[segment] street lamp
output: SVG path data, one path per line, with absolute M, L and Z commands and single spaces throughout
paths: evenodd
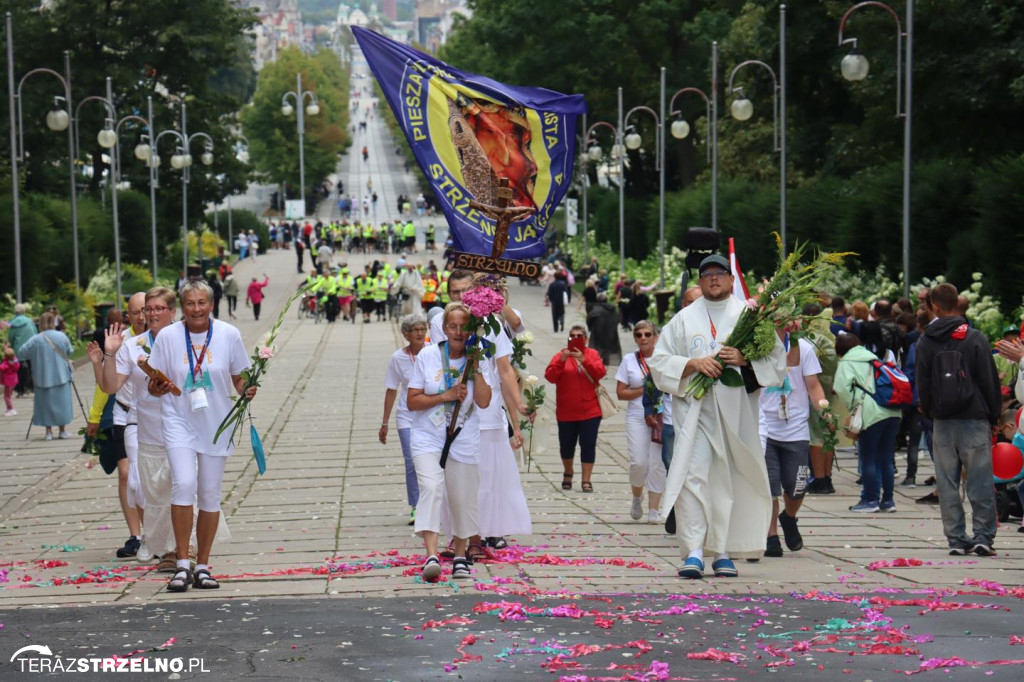
M 74 273 L 76 288 L 81 288 L 79 257 L 76 190 L 75 183 L 73 131 L 69 125 L 70 117 L 69 112 L 72 106 L 70 59 L 68 51 L 64 51 L 64 76 L 48 68 L 37 68 L 29 71 L 15 84 L 12 15 L 7 11 L 6 18 L 7 66 L 10 127 L 10 148 L 12 180 L 14 239 L 15 279 L 17 303 L 23 302 L 18 164 L 24 160 L 23 120 L 22 109 L 22 87 L 28 78 L 37 74 L 48 74 L 56 78 L 63 87 L 63 97 L 54 97 L 55 107 L 46 116 L 46 127 L 55 132 L 68 131 L 68 143 Z
M 188 200 L 187 189 L 190 178 L 190 168 L 194 162 L 190 153 L 191 143 L 199 137 L 205 140 L 204 151 L 200 158 L 201 162 L 205 165 L 211 165 L 213 161 L 213 140 L 209 135 L 203 132 L 197 132 L 189 135 L 187 131 L 187 116 L 185 102 L 181 102 L 181 132 L 171 129 L 160 132 L 153 140 L 153 148 L 151 154 L 151 167 L 154 171 L 154 176 L 160 160 L 156 152 L 160 138 L 168 134 L 177 141 L 176 149 L 170 160 L 172 168 L 182 171 L 182 206 L 183 272 L 187 278 L 188 268 Z M 201 261 L 202 255 L 202 247 L 200 239 L 198 246 Z
M 636 112 L 644 112 L 652 116 L 655 122 L 656 138 L 655 165 L 659 175 L 659 249 L 660 271 L 660 288 L 663 289 L 665 284 L 665 264 L 664 260 L 665 250 L 664 195 L 664 176 L 663 151 L 664 147 L 663 134 L 665 78 L 665 69 L 663 66 L 660 71 L 661 79 L 661 104 L 662 116 L 649 107 L 643 106 L 637 106 L 629 110 L 625 116 L 624 122 L 630 132 L 625 135 L 625 148 L 635 151 L 641 148 L 642 139 L 638 132 L 628 123 L 630 116 Z
M 114 150 L 110 156 L 110 177 L 112 202 L 117 304 L 119 311 L 123 302 L 122 287 L 118 200 L 117 190 L 120 179 L 120 147 L 118 143 L 118 132 L 123 124 L 129 121 L 141 123 L 150 132 L 149 121 L 135 115 L 128 115 L 118 120 L 115 106 L 113 102 L 111 78 L 106 77 L 106 97 L 94 96 L 86 97 L 76 105 L 73 125 L 75 142 L 74 157 L 77 158 L 79 154 L 78 142 L 79 138 L 79 111 L 84 104 L 91 101 L 98 101 L 105 106 L 107 113 L 105 124 L 97 135 L 97 142 L 103 149 Z M 135 154 L 139 154 L 138 146 Z
M 689 135 L 691 128 L 690 124 L 680 116 L 682 112 L 674 109 L 676 97 L 688 93 L 696 94 L 704 100 L 706 107 L 706 116 L 708 123 L 708 133 L 705 143 L 707 151 L 707 159 L 712 165 L 712 228 L 717 230 L 718 223 L 717 216 L 718 144 L 717 135 L 718 129 L 717 86 L 718 60 L 718 45 L 716 40 L 712 45 L 712 68 L 711 97 L 697 87 L 684 87 L 673 94 L 669 102 L 669 117 L 677 117 L 669 127 L 672 137 L 679 140 L 685 139 Z
M 581 159 L 581 165 L 584 170 L 583 195 L 583 228 L 585 253 L 583 258 L 589 262 L 588 208 L 588 194 L 589 174 L 586 167 L 588 161 L 599 162 L 605 154 L 592 136 L 595 131 L 600 128 L 607 128 L 613 133 L 613 148 L 617 148 L 620 144 L 620 137 L 619 130 L 610 123 L 602 121 L 596 122 L 589 127 L 586 126 L 586 114 L 583 114 L 583 123 L 584 129 Z
M 906 0 L 905 32 L 897 14 L 889 5 L 874 1 L 862 2 L 850 7 L 842 17 L 839 28 L 839 47 L 850 44 L 852 51 L 844 57 L 841 63 L 841 71 L 844 78 L 851 81 L 862 80 L 868 76 L 869 66 L 867 58 L 857 52 L 857 38 L 844 39 L 843 32 L 847 21 L 854 12 L 865 7 L 876 7 L 886 10 L 895 22 L 897 30 L 897 63 L 896 68 L 897 90 L 896 116 L 904 119 L 904 152 L 902 221 L 904 297 L 909 297 L 910 285 L 910 196 L 912 109 L 912 57 L 913 35 L 913 0 Z M 903 60 L 904 48 L 906 56 Z
M 732 70 L 729 80 L 728 91 L 734 98 L 730 108 L 733 118 L 739 121 L 747 121 L 753 115 L 753 103 L 743 95 L 743 88 L 734 88 L 733 83 L 736 72 L 749 65 L 755 65 L 764 68 L 771 75 L 773 83 L 773 144 L 780 155 L 780 231 L 783 258 L 787 254 L 786 215 L 786 103 L 785 70 L 786 61 L 785 4 L 779 9 L 780 23 L 780 45 L 779 78 L 776 73 L 767 63 L 759 60 L 748 60 L 741 63 Z
M 303 204 L 303 212 L 305 216 L 306 206 L 304 163 L 304 115 L 315 116 L 319 114 L 320 110 L 318 99 L 315 93 L 311 91 L 302 91 L 302 74 L 297 72 L 297 90 L 286 92 L 282 97 L 282 114 L 286 117 L 290 117 L 293 113 L 297 113 L 297 127 L 299 143 L 300 178 L 300 191 Z M 303 108 L 308 96 L 309 102 Z M 289 101 L 290 96 L 294 105 Z

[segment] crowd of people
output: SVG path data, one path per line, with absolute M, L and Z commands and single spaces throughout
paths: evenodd
M 922 448 L 934 461 L 933 489 L 916 502 L 938 504 L 950 554 L 995 555 L 996 513 L 991 443 L 1018 435 L 1017 402 L 1024 398 L 1024 347 L 1019 328 L 1010 327 L 994 349 L 965 316 L 966 300 L 948 283 L 918 293 L 917 301 L 879 299 L 871 306 L 826 295 L 804 308 L 802 322 L 778 328 L 768 357 L 748 362 L 740 350 L 723 345 L 745 306 L 734 294 L 728 260 L 712 254 L 698 268 L 698 285 L 681 292 L 681 308 L 663 330 L 648 319 L 625 318 L 607 299 L 609 283 L 597 269 L 583 270 L 586 324 L 570 325 L 564 345 L 548 362 L 543 376 L 553 387 L 563 491 L 574 490 L 578 448 L 581 492 L 591 494 L 602 421 L 616 412 L 615 401 L 625 406 L 625 447 L 629 457 L 629 515 L 634 521 L 661 524 L 680 541 L 683 579 L 706 576 L 705 554 L 715 577 L 738 576 L 737 559 L 754 561 L 804 549 L 798 518 L 805 496 L 835 494 L 831 473 L 837 427 L 831 416 L 839 403 L 850 416 L 839 428 L 855 443 L 861 494 L 849 513 L 896 513 L 895 489 L 915 487 Z M 511 307 L 505 282 L 493 276 L 414 262 L 411 252 L 400 255 L 393 267 L 381 256 L 355 275 L 330 246 L 334 227 L 322 225 L 296 239 L 318 253 L 313 267 L 301 281 L 313 306 L 321 306 L 328 321 L 399 320 L 405 344 L 388 361 L 379 440 L 387 444 L 393 416 L 404 461 L 409 523 L 423 540 L 426 557 L 420 576 L 432 582 L 442 575 L 441 560 L 451 558 L 453 578 L 470 578 L 472 565 L 530 531 L 533 523 L 514 455 L 537 411 L 526 408 L 522 377 L 510 360 L 526 343 L 522 312 Z M 228 316 L 234 320 L 240 288 L 227 264 L 201 278 L 180 280 L 177 292 L 159 287 L 131 296 L 124 321 L 117 310 L 87 349 L 98 380 L 86 434 L 109 433 L 99 459 L 105 471 L 118 473 L 119 498 L 130 536 L 116 556 L 160 561 L 172 591 L 219 586 L 208 566 L 214 536 L 227 530 L 219 514 L 222 476 L 233 445 L 212 435 L 231 406 L 231 394 L 245 391 L 241 373 L 250 365 L 236 328 L 219 320 L 219 300 L 228 297 Z M 69 438 L 66 428 L 72 421 L 70 344 L 49 310 L 35 323 L 20 305 L 10 321 L 0 371 L 8 416 L 16 414 L 13 397 L 34 389 L 33 424 L 46 428 L 46 438 Z M 572 271 L 555 259 L 545 273 L 555 334 L 564 334 L 564 308 L 570 301 Z M 467 330 L 471 314 L 462 298 L 484 289 L 503 297 L 498 330 Z M 686 396 L 689 382 L 699 373 L 716 380 L 733 367 L 742 382 L 716 382 L 701 400 Z M 266 276 L 252 279 L 245 296 L 258 321 Z M 617 302 L 647 295 L 642 284 L 624 278 L 615 286 Z M 897 485 L 896 448 L 906 448 L 906 471 Z M 636 345 L 623 354 L 617 334 L 628 328 Z M 971 503 L 972 528 L 967 529 L 960 488 Z M 600 384 L 610 370 L 615 376 L 614 399 Z M 478 332 L 489 352 L 471 353 Z
M 626 448 L 629 454 L 630 517 L 661 525 L 679 538 L 683 563 L 679 576 L 692 579 L 705 576 L 705 554 L 710 555 L 710 572 L 719 577 L 738 576 L 737 559 L 778 558 L 805 547 L 797 518 L 806 494 L 835 494 L 831 473 L 837 429 L 832 412 L 840 403 L 852 417 L 839 427 L 855 444 L 861 493 L 850 513 L 895 513 L 896 445 L 907 449 L 907 470 L 900 486 L 916 487 L 920 449 L 927 449 L 935 464 L 935 489 L 917 502 L 938 502 L 951 555 L 993 556 L 996 525 L 992 462 L 993 439 L 1011 439 L 1017 428 L 1011 387 L 1024 395 L 1020 369 L 1024 348 L 1016 327 L 994 349 L 963 315 L 964 301 L 952 285 L 943 284 L 919 294 L 918 302 L 877 300 L 871 308 L 821 294 L 820 303 L 804 307 L 802 322 L 778 329 L 769 357 L 749 362 L 740 350 L 723 345 L 745 305 L 732 295 L 733 279 L 727 260 L 717 255 L 706 258 L 699 268 L 699 285 L 682 292 L 682 309 L 662 331 L 648 319 L 628 320 L 636 347 L 617 362 L 616 397 L 626 405 Z M 413 522 L 424 485 L 435 485 L 447 412 L 437 406 L 476 400 L 464 386 L 442 380 L 448 368 L 439 364 L 433 382 L 409 381 L 425 348 L 435 355 L 442 324 L 461 324 L 460 307 L 449 305 L 434 328 L 417 315 L 402 320 L 408 346 L 395 353 L 389 366 L 382 438 L 384 443 L 392 410 L 412 384 L 418 397 L 399 409 L 399 426 L 407 469 L 407 496 Z M 571 325 L 565 345 L 546 366 L 545 377 L 554 387 L 563 491 L 574 489 L 576 449 L 580 449 L 581 491 L 590 494 L 602 419 L 610 415 L 600 382 L 609 366 L 593 336 L 598 325 Z M 478 480 L 455 476 L 441 511 L 469 521 L 452 535 L 459 578 L 489 545 L 480 518 L 466 515 L 467 488 L 482 489 Z M 429 555 L 421 575 L 430 581 L 440 575 L 434 507 L 425 521 L 416 524 Z M 702 400 L 686 397 L 686 387 L 696 373 L 719 378 L 725 366 L 737 368 L 743 384 L 716 382 Z M 568 289 L 566 269 L 552 266 L 545 295 L 553 309 Z M 403 444 L 417 439 L 416 425 L 437 431 L 431 445 L 420 450 Z M 474 460 L 481 467 L 514 460 L 504 447 Z M 495 428 L 513 449 L 519 440 L 513 417 Z M 906 388 L 901 398 L 882 395 L 879 374 Z M 965 529 L 960 480 L 971 503 L 972 529 Z M 515 497 L 522 491 L 518 475 L 505 480 Z M 587 287 L 597 289 L 600 273 L 590 273 Z M 486 538 L 478 553 L 473 553 L 473 536 Z M 483 495 L 473 511 L 482 518 Z M 559 317 L 555 316 L 554 332 L 563 333 Z M 507 388 L 499 377 L 492 389 Z M 951 387 L 948 376 L 961 377 Z

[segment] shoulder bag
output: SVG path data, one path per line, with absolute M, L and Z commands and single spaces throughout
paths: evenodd
M 618 403 L 613 399 L 604 387 L 591 376 L 582 363 L 578 363 L 583 374 L 594 386 L 603 419 L 607 419 L 613 417 L 618 413 L 619 409 Z

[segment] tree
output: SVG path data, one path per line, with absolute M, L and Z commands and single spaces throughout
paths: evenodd
M 275 62 L 265 65 L 259 76 L 259 82 L 251 104 L 242 111 L 241 118 L 243 129 L 250 142 L 250 161 L 254 168 L 271 182 L 285 184 L 293 188 L 293 195 L 298 196 L 300 177 L 296 115 L 285 116 L 282 111 L 282 95 L 296 90 L 296 74 L 302 74 L 302 89 L 317 94 L 320 110 L 316 116 L 305 116 L 305 142 L 304 151 L 307 199 L 317 185 L 336 169 L 339 155 L 350 142 L 348 131 L 348 73 L 343 71 L 336 54 L 323 50 L 310 57 L 294 46 L 282 51 Z

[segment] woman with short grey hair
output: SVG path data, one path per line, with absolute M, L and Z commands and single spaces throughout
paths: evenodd
M 412 427 L 413 418 L 407 407 L 408 383 L 415 365 L 418 354 L 425 347 L 428 327 L 426 317 L 419 312 L 404 316 L 401 320 L 401 333 L 407 342 L 406 346 L 398 350 L 392 355 L 386 372 L 385 383 L 386 388 L 383 417 L 379 432 L 379 439 L 382 444 L 386 444 L 391 412 L 395 405 L 397 396 L 396 424 L 405 465 L 407 500 L 411 509 L 409 525 L 414 525 L 419 491 L 410 443 L 410 431 Z
M 74 419 L 71 393 L 72 371 L 68 359 L 72 352 L 72 347 L 66 334 L 55 330 L 55 316 L 47 311 L 40 317 L 39 332 L 22 344 L 17 351 L 18 358 L 30 362 L 35 389 L 32 424 L 45 427 L 45 440 L 53 440 L 53 426 L 59 427 L 58 439 L 70 438 L 66 426 Z

